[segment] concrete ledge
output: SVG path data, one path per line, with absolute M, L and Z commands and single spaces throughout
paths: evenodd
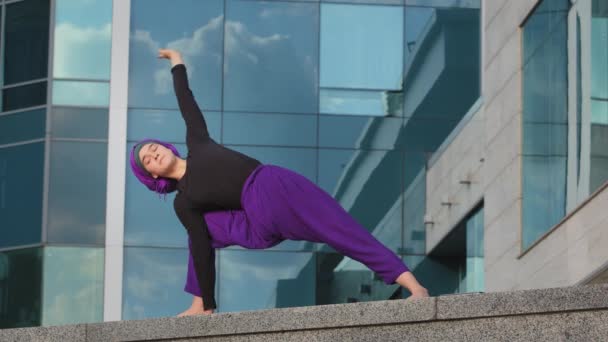
M 0 330 L 0 341 L 174 341 L 282 341 L 398 341 L 409 340 L 446 341 L 499 340 L 503 341 L 558 340 L 608 340 L 608 284 L 600 285 L 496 293 L 452 295 L 418 300 L 397 300 L 238 312 L 181 318 L 173 317 L 157 319 L 124 321 L 55 327 L 46 327 Z

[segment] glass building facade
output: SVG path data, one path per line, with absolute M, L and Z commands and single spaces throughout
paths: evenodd
M 608 180 L 608 155 L 605 148 L 608 137 L 608 5 L 604 0 L 579 1 L 574 4 L 567 0 L 542 0 L 523 26 L 523 57 L 523 169 L 522 248 L 526 250 Z
M 480 235 L 481 210 L 462 225 L 470 242 L 462 245 L 457 263 L 437 264 L 425 251 L 426 162 L 480 96 L 480 1 L 390 1 L 131 0 L 128 39 L 128 92 L 125 161 L 134 143 L 149 136 L 172 143 L 185 155 L 185 128 L 174 96 L 169 62 L 156 58 L 159 47 L 180 50 L 185 60 L 192 90 L 205 115 L 211 136 L 219 143 L 270 164 L 284 166 L 305 176 L 330 194 L 374 236 L 402 258 L 423 281 L 446 268 L 445 277 L 459 286 L 432 289 L 433 294 L 483 290 L 479 281 Z M 2 0 L 2 110 L 0 124 L 0 327 L 96 322 L 103 320 L 107 195 L 112 19 L 112 0 Z M 228 247 L 218 252 L 216 294 L 219 312 L 375 300 L 408 295 L 386 285 L 366 267 L 323 244 L 287 241 L 265 251 Z M 184 291 L 188 254 L 186 232 L 172 211 L 173 193 L 163 199 L 143 187 L 126 166 L 121 319 L 136 319 L 175 315 L 189 306 L 192 297 Z

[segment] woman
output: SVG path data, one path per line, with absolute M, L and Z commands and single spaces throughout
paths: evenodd
M 159 58 L 170 59 L 173 83 L 179 107 L 186 124 L 186 143 L 189 155 L 183 160 L 172 145 L 157 140 L 147 139 L 136 144 L 131 151 L 130 163 L 132 170 L 139 180 L 151 190 L 163 194 L 177 190 L 174 205 L 175 212 L 188 232 L 191 256 L 186 290 L 194 295 L 192 307 L 179 315 L 210 314 L 217 307 L 214 296 L 215 272 L 215 248 L 236 245 L 254 249 L 269 248 L 286 239 L 327 243 L 339 252 L 363 263 L 380 275 L 387 285 L 397 283 L 406 288 L 413 294 L 410 298 L 427 297 L 429 293 L 418 282 L 398 256 L 383 245 L 353 219 L 332 197 L 303 176 L 282 167 L 262 164 L 257 160 L 216 143 L 209 135 L 205 121 L 189 87 L 185 66 L 179 52 L 167 49 L 159 49 Z

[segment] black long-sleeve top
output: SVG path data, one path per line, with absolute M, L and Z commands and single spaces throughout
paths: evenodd
M 177 194 L 174 201 L 174 209 L 179 219 L 186 229 L 192 242 L 191 249 L 197 278 L 202 294 L 205 310 L 217 308 L 214 294 L 215 274 L 215 251 L 212 247 L 208 227 L 203 214 L 210 211 L 233 209 L 241 209 L 241 194 L 243 186 L 248 176 L 261 162 L 243 154 L 227 148 L 215 142 L 209 135 L 204 117 L 195 100 L 189 87 L 185 64 L 178 64 L 171 68 L 174 87 L 179 107 L 186 124 L 186 144 L 188 149 L 186 171 L 177 184 Z

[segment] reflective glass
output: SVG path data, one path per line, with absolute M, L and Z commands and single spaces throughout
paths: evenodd
M 551 157 L 523 156 L 523 186 L 522 213 L 523 219 L 522 244 L 524 249 L 534 242 L 544 233 L 560 221 L 565 216 L 566 178 L 566 157 Z
M 334 4 L 321 4 L 320 64 L 320 87 L 345 88 L 381 89 L 399 90 L 402 86 L 401 80 L 403 67 L 403 28 L 404 16 L 403 7 L 397 6 L 377 6 Z
M 426 212 L 426 176 L 424 164 L 425 160 L 415 155 L 406 154 L 405 159 L 405 168 L 406 180 L 405 190 L 403 196 L 404 207 L 403 212 L 404 221 L 403 226 L 403 248 L 402 252 L 410 254 L 417 254 L 424 255 L 426 251 L 426 228 L 424 222 L 424 215 Z
M 46 104 L 47 96 L 47 81 L 9 88 L 2 90 L 2 111 L 8 111 L 37 106 Z
M 370 115 L 379 116 L 400 116 L 403 112 L 403 91 L 378 91 L 356 90 L 332 89 L 320 89 L 320 105 L 319 112 L 326 114 Z
M 110 57 L 112 24 L 112 1 L 106 0 L 91 0 L 87 1 L 69 0 L 56 0 L 55 5 L 55 21 L 53 69 L 53 78 L 84 78 L 110 80 Z
M 317 299 L 317 305 L 372 301 L 375 300 L 387 300 L 400 285 L 386 285 L 375 273 L 362 263 L 337 253 L 315 253 L 317 261 L 317 291 L 316 295 Z
M 524 123 L 523 129 L 525 139 L 523 139 L 523 153 L 526 155 L 555 155 L 566 156 L 568 151 L 568 128 L 567 124 L 546 124 Z
M 567 26 L 566 22 L 570 5 L 568 0 L 543 0 L 538 7 L 534 10 L 534 14 L 526 21 L 523 33 L 523 45 L 525 46 L 523 56 L 524 63 L 527 63 L 529 59 L 533 57 L 537 52 L 543 50 L 543 45 L 548 41 L 550 36 L 555 35 L 562 35 L 561 31 Z M 564 44 L 567 40 L 563 40 Z
M 41 248 L 30 248 L 0 252 L 0 273 L 1 277 L 0 286 L 0 328 L 11 328 L 39 326 L 41 322 L 42 280 L 42 252 Z
M 301 174 L 316 183 L 317 162 L 316 149 L 302 148 L 272 147 L 238 146 L 226 146 L 229 148 L 241 152 L 254 158 L 265 164 L 271 164 L 281 166 L 292 170 Z
M 221 312 L 226 312 L 315 305 L 316 262 L 313 253 L 296 253 L 255 251 L 221 250 L 219 254 L 219 301 L 218 305 Z
M 317 116 L 309 115 L 254 114 L 242 113 L 224 113 L 223 122 L 223 142 L 227 144 L 275 145 L 300 146 L 307 146 L 312 147 L 316 146 L 317 126 Z
M 407 119 L 406 120 L 404 127 L 400 133 L 399 140 L 396 145 L 408 151 L 425 152 L 435 152 L 443 142 L 458 124 L 458 121 L 447 120 Z
M 51 147 L 49 198 L 48 203 L 48 241 L 54 243 L 95 244 L 101 245 L 105 244 L 106 187 L 107 167 L 107 143 L 67 142 L 53 141 Z M 82 200 L 85 195 L 87 200 Z
M 186 128 L 184 121 L 180 112 L 176 110 L 150 110 L 130 109 L 128 112 L 128 127 L 127 136 L 130 141 L 137 141 L 152 137 L 162 141 L 185 144 Z M 210 136 L 217 142 L 221 143 L 221 113 L 206 111 L 204 116 Z
M 53 107 L 51 113 L 51 136 L 55 138 L 72 138 L 95 139 L 108 139 L 108 109 L 75 108 L 73 107 Z
M 316 113 L 318 107 L 316 71 L 318 67 L 318 5 L 311 3 L 285 2 L 267 2 L 227 0 L 227 20 L 225 24 L 224 109 L 228 111 L 256 111 L 294 113 Z
M 402 206 L 402 180 L 403 168 L 402 153 L 397 151 L 330 150 L 322 148 L 319 152 L 319 186 L 330 194 L 364 227 L 368 230 L 380 241 L 392 250 L 397 252 L 401 248 Z
M 109 83 L 105 82 L 94 82 L 72 81 L 53 81 L 52 102 L 54 105 L 95 106 L 100 106 L 105 107 L 109 106 L 109 98 L 110 96 Z
M 390 149 L 394 148 L 402 127 L 402 118 L 386 118 L 321 115 L 319 123 L 319 147 L 331 147 L 360 149 Z
M 103 322 L 104 258 L 104 248 L 58 247 L 46 247 L 44 251 L 43 284 L 43 293 L 42 326 Z
M 181 224 L 174 211 L 173 204 L 175 193 L 167 194 L 166 198 L 151 191 L 138 180 L 133 174 L 127 161 L 126 177 L 125 212 L 125 226 L 124 241 L 125 245 L 146 246 L 179 247 L 187 247 L 187 233 L 183 225 Z M 187 151 L 185 144 L 175 144 L 181 155 L 185 156 Z M 133 146 L 133 142 L 129 142 L 127 148 L 127 153 L 126 157 L 128 162 L 128 154 Z
M 598 8 L 594 12 L 591 21 L 591 96 L 608 100 L 608 12 L 605 5 L 603 13 L 600 9 L 600 0 L 594 0 L 594 6 Z
M 47 77 L 48 61 L 49 33 L 50 0 L 28 0 L 5 5 L 6 12 L 4 38 L 4 84 L 7 85 Z
M 123 286 L 122 319 L 127 320 L 175 316 L 190 307 L 192 300 L 192 295 L 184 291 L 188 261 L 187 249 L 159 248 L 143 248 L 125 247 Z M 216 270 L 218 262 L 216 258 Z M 216 294 L 217 292 L 217 280 L 216 282 Z M 218 306 L 222 305 L 218 301 Z
M 46 109 L 36 109 L 38 110 L 33 110 L 0 116 L 0 145 L 41 138 L 44 138 L 46 127 Z
M 599 124 L 608 125 L 608 101 L 591 100 L 591 122 L 595 124 Z
M 591 142 L 590 175 L 590 185 L 589 192 L 590 194 L 594 192 L 608 180 L 608 151 L 605 146 L 608 146 L 608 125 L 604 124 L 591 124 Z
M 169 48 L 178 50 L 182 55 L 188 71 L 189 84 L 201 109 L 221 110 L 221 101 L 223 46 L 223 0 L 172 0 L 169 6 L 165 0 L 132 0 L 131 5 L 131 19 L 129 57 L 129 98 L 128 102 L 130 107 L 178 109 L 173 88 L 171 66 L 167 60 L 157 58 L 159 48 Z M 168 5 L 171 10 L 171 15 L 167 16 Z
M 0 148 L 0 237 L 0 247 L 14 246 L 37 243 L 41 242 L 42 208 L 44 164 L 44 142 L 35 143 L 4 148 Z
M 479 9 L 481 6 L 481 0 L 405 0 L 406 5 L 427 6 L 450 8 L 475 8 Z
M 438 8 L 405 6 L 405 73 L 403 77 L 404 89 L 404 115 L 408 117 L 421 118 L 438 117 L 459 121 L 477 100 L 480 95 L 480 72 L 481 68 L 480 55 L 480 8 Z
M 484 259 L 484 232 L 483 207 L 474 213 L 466 222 L 466 253 L 465 276 L 461 283 L 461 292 L 480 292 L 485 290 Z

